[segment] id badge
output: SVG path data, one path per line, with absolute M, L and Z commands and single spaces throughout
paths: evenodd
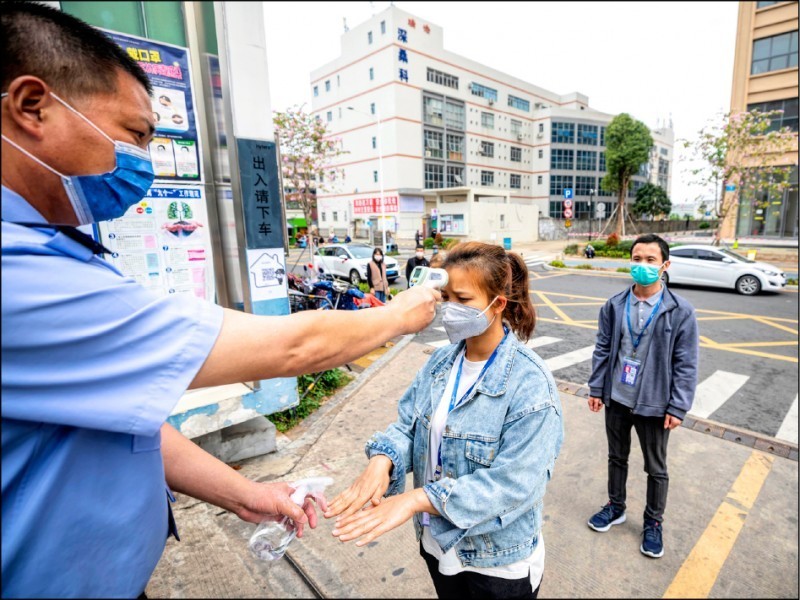
M 631 357 L 623 357 L 622 372 L 620 382 L 625 385 L 631 386 L 635 386 L 640 370 L 642 363 L 641 361 Z
M 422 513 L 421 521 L 421 525 L 424 527 L 429 527 L 430 525 L 430 517 L 429 513 L 425 512 Z

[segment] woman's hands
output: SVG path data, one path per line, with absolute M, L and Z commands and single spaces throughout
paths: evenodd
M 348 517 L 358 511 L 369 501 L 374 505 L 379 505 L 384 494 L 389 487 L 391 470 L 393 466 L 391 459 L 384 455 L 376 455 L 370 459 L 368 466 L 358 479 L 348 488 L 335 497 L 324 513 L 325 518 L 329 518 L 341 515 L 340 519 Z

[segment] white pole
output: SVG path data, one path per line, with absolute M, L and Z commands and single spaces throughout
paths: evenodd
M 386 240 L 386 227 L 384 207 L 384 179 L 382 161 L 382 144 L 381 121 L 379 109 L 376 106 L 376 113 L 378 129 L 378 136 L 379 170 L 380 200 L 380 209 L 382 236 L 382 246 L 384 257 L 387 253 Z

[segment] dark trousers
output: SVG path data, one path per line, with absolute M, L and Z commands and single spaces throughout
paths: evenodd
M 520 579 L 512 580 L 495 577 L 473 572 L 463 572 L 450 576 L 442 575 L 438 569 L 438 560 L 427 552 L 426 552 L 420 542 L 420 554 L 425 559 L 429 572 L 434 584 L 438 598 L 443 599 L 474 599 L 478 600 L 489 599 L 508 599 L 533 600 L 537 598 L 540 586 L 533 590 L 531 585 L 529 576 Z
M 631 427 L 635 428 L 644 455 L 644 469 L 647 474 L 647 494 L 644 518 L 662 522 L 667 498 L 669 478 L 667 468 L 667 446 L 670 429 L 664 429 L 664 417 L 645 417 L 633 414 L 629 408 L 612 400 L 606 408 L 605 415 L 605 424 L 608 443 L 608 495 L 611 503 L 624 509 L 626 497 L 626 486 L 631 439 Z

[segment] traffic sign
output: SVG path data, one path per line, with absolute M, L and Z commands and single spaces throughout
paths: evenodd
M 572 224 L 570 219 L 566 219 L 565 223 L 565 227 L 569 228 L 571 225 Z
M 563 205 L 565 209 L 571 209 L 573 205 L 573 201 L 570 199 L 566 199 L 563 201 Z
M 726 184 L 725 189 L 726 192 L 732 192 L 736 190 L 736 188 L 735 184 Z
M 563 191 L 563 196 L 565 199 L 569 199 L 573 198 L 573 189 L 571 188 L 564 188 Z
M 567 220 L 568 219 L 572 218 L 573 214 L 573 212 L 571 208 L 565 208 L 564 211 L 564 216 Z
M 604 213 L 606 209 L 606 204 L 603 202 L 598 202 L 596 205 L 597 210 L 600 212 Z

